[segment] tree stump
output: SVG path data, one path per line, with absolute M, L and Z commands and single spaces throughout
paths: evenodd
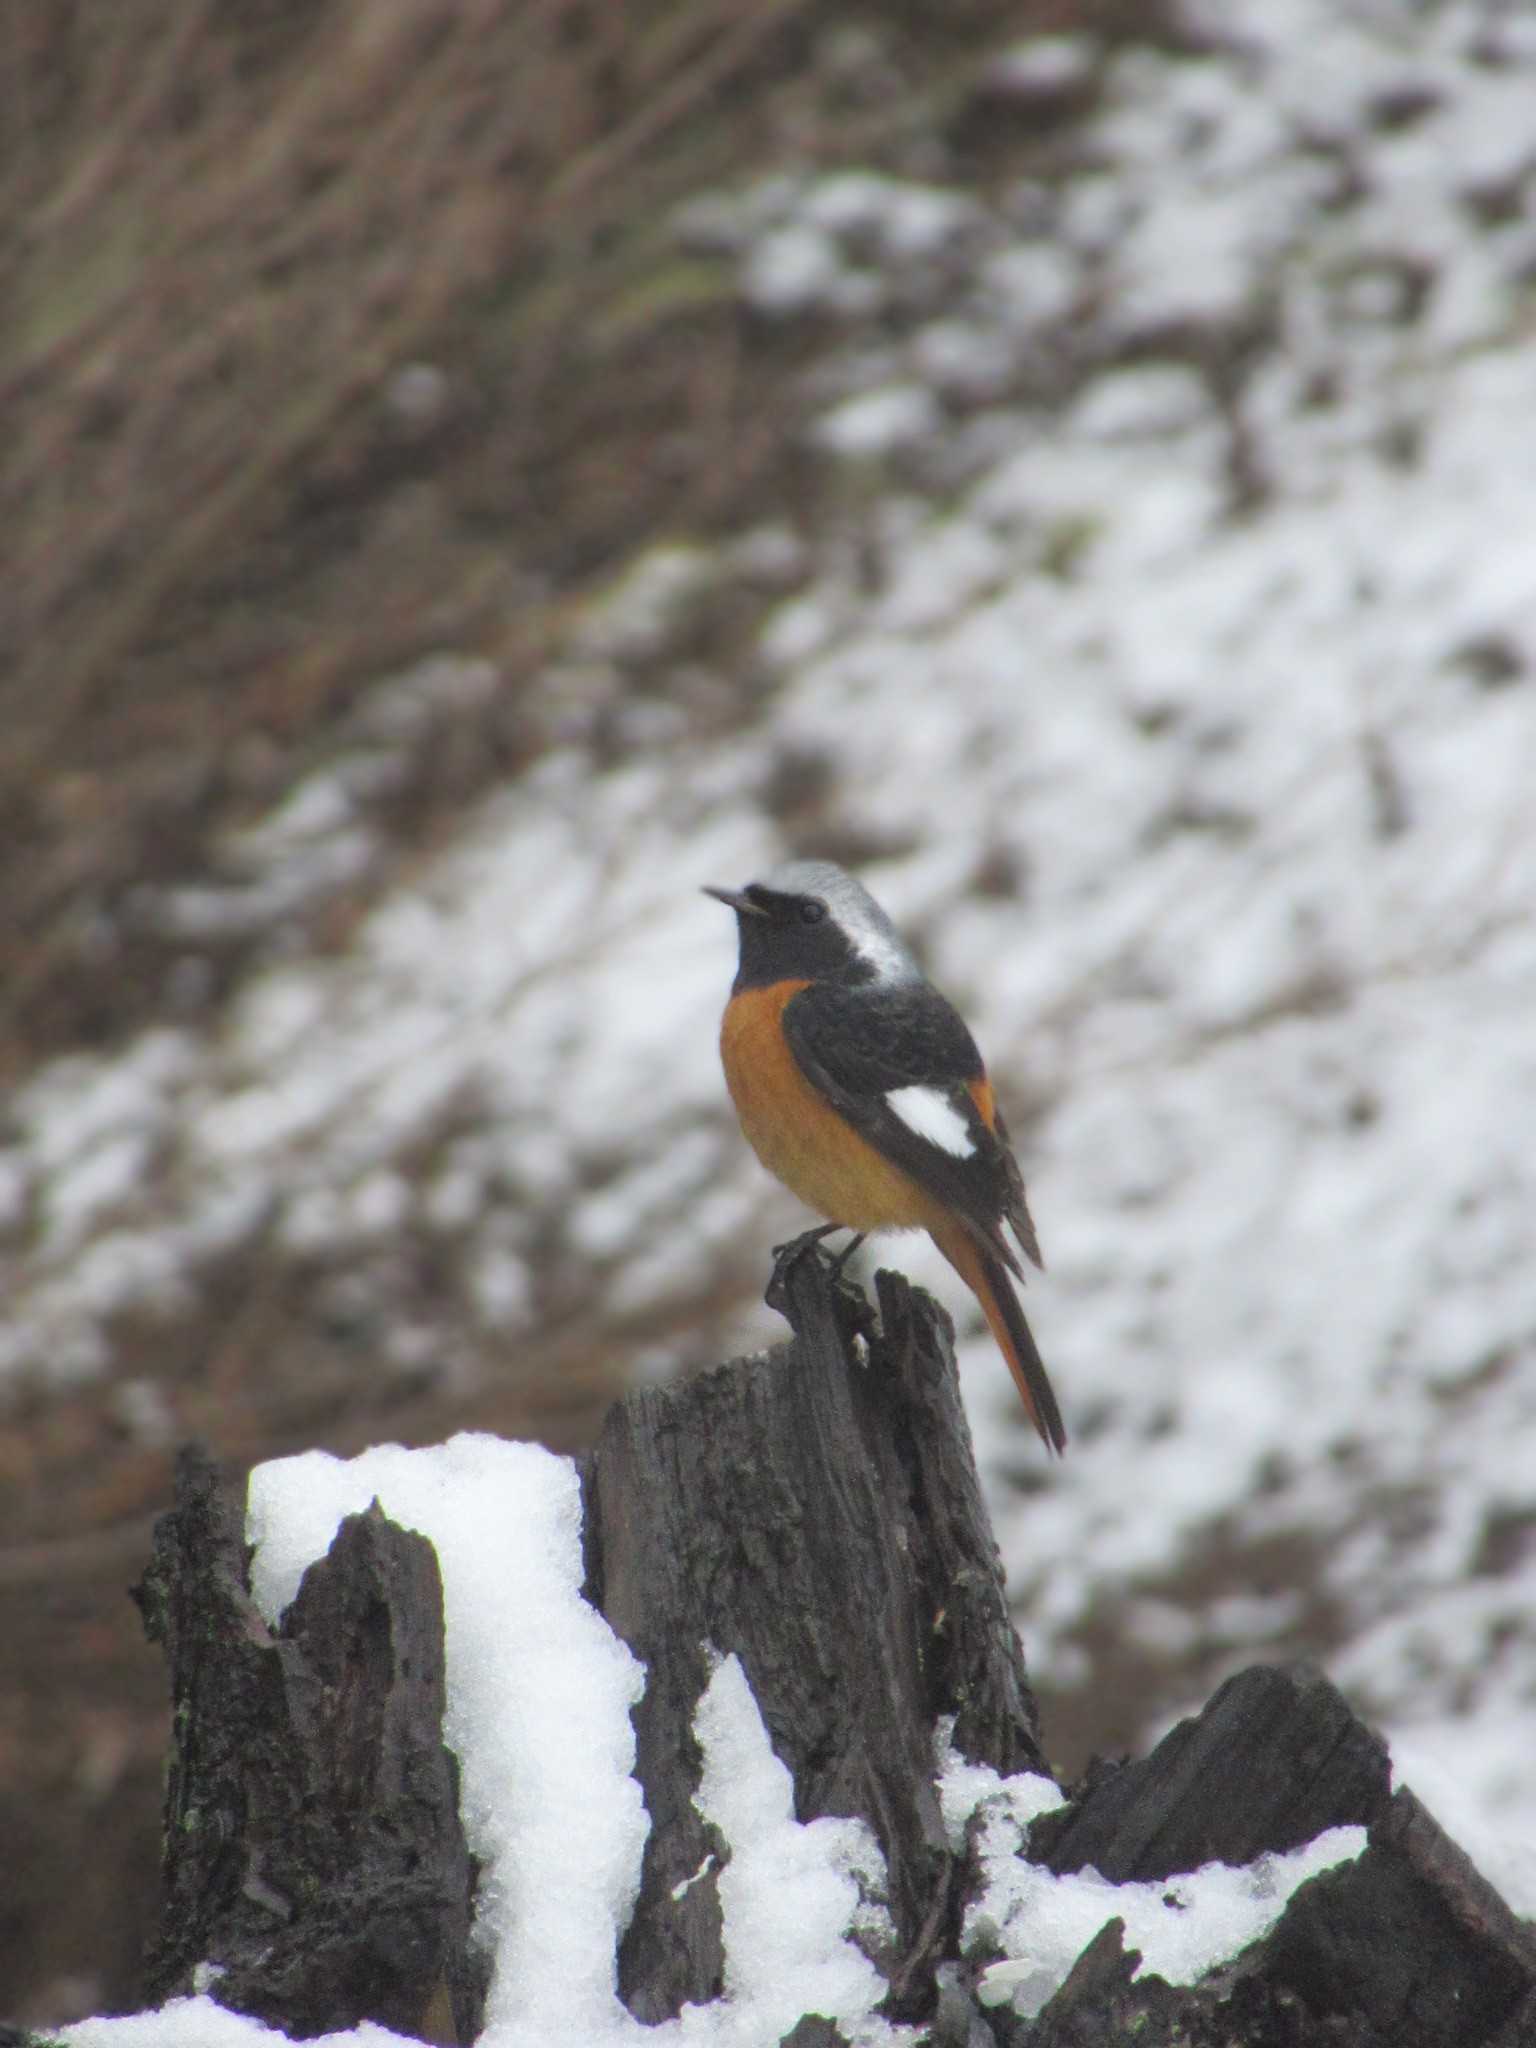
M 145 1971 L 151 2002 L 207 1986 L 227 2005 L 302 2037 L 368 2020 L 411 2032 L 456 1996 L 467 2024 L 481 1978 L 468 1944 L 473 1873 L 458 1816 L 456 1761 L 443 1744 L 443 1625 L 441 1587 L 432 1546 L 373 1510 L 344 1522 L 327 1557 L 312 1568 L 275 1634 L 251 1601 L 242 1528 L 205 1453 L 192 1449 L 178 1459 L 176 1508 L 157 1527 L 154 1559 L 137 1594 L 151 1639 L 163 1643 L 172 1669 L 173 1739 L 165 1812 L 162 1929 Z
M 1290 1849 L 1342 1823 L 1370 1830 L 1365 1854 L 1302 1885 L 1268 1936 L 1191 1988 L 1138 1973 L 1113 1913 L 1052 1999 L 1032 2020 L 977 2003 L 987 1955 L 961 1952 L 962 1919 L 978 1870 L 945 1833 L 935 1783 L 935 1727 L 948 1722 L 958 1752 L 1003 1774 L 1045 1771 L 1033 1703 L 980 1496 L 944 1312 L 893 1274 L 877 1276 L 880 1321 L 814 1252 L 784 1261 L 771 1294 L 795 1332 L 788 1345 L 617 1404 L 583 1472 L 585 1595 L 647 1666 L 634 1767 L 651 1821 L 637 1901 L 617 1953 L 620 1996 L 647 2023 L 720 1996 L 726 1963 L 715 1874 L 728 1849 L 700 1814 L 694 1716 L 713 1654 L 738 1656 L 778 1757 L 793 1776 L 796 1819 L 849 1815 L 868 1823 L 885 1856 L 888 1929 L 871 1951 L 889 1987 L 883 2010 L 920 2025 L 935 2048 L 1058 2048 L 1243 2041 L 1245 2048 L 1509 2048 L 1536 2039 L 1536 1941 L 1405 1790 L 1392 1794 L 1386 1749 L 1323 1677 L 1305 1668 L 1243 1672 L 1142 1761 L 1097 1767 L 1064 1807 L 1033 1824 L 1025 1855 L 1058 1874 L 1091 1866 L 1122 1885 Z M 164 1929 L 150 1964 L 154 1999 L 199 1988 L 300 2038 L 367 2018 L 438 2041 L 472 2040 L 480 2027 L 488 1965 L 471 1936 L 476 1874 L 458 1821 L 456 1761 L 443 1745 L 442 1597 L 432 1546 L 372 1511 L 348 1519 L 274 1631 L 252 1605 L 243 1538 L 206 1457 L 188 1454 L 140 1596 L 150 1633 L 167 1647 L 177 1713 L 166 1809 Z M 809 2012 L 785 2039 L 833 2048 L 839 2029 Z
M 637 2015 L 652 2022 L 720 1991 L 719 1919 L 712 1875 L 674 1896 L 714 1847 L 691 1800 L 699 1779 L 691 1719 L 706 1678 L 703 1644 L 739 1655 L 777 1751 L 794 1778 L 798 1820 L 833 1814 L 866 1820 L 886 1853 L 896 1944 L 880 1961 L 893 1985 L 892 2012 L 932 2003 L 932 1969 L 957 1932 L 959 1901 L 933 1779 L 935 1722 L 952 1716 L 957 1748 L 1002 1772 L 1046 1771 L 1018 1640 L 1008 1616 L 999 1557 L 984 1514 L 943 1311 L 892 1273 L 878 1276 L 884 1336 L 872 1332 L 863 1298 L 829 1287 L 823 1261 L 808 1253 L 786 1267 L 781 1298 L 797 1339 L 760 1360 L 724 1367 L 682 1386 L 635 1393 L 611 1411 L 587 1472 L 588 1595 L 651 1673 L 637 1714 L 638 1772 L 652 1823 L 639 1902 L 621 1953 L 621 1992 Z M 869 1342 L 868 1364 L 856 1363 L 855 1341 Z

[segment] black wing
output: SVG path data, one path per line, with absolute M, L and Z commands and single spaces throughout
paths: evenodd
M 969 1086 L 985 1079 L 985 1066 L 967 1026 L 952 1005 L 926 982 L 872 990 L 823 983 L 807 987 L 788 1002 L 781 1017 L 787 1043 L 808 1080 L 881 1152 L 957 1215 L 978 1242 L 1017 1274 L 1022 1270 L 1001 1226 L 1010 1222 L 1028 1256 L 1041 1263 L 1020 1177 L 1000 1115 L 988 1126 Z M 955 1151 L 925 1135 L 888 1100 L 905 1088 L 924 1088 L 961 1119 L 970 1152 Z

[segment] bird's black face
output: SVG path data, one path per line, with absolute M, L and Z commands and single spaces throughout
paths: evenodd
M 732 989 L 735 993 L 788 980 L 837 980 L 846 984 L 870 979 L 871 971 L 823 900 L 816 895 L 783 893 L 755 883 L 739 891 L 709 887 L 704 891 L 736 911 L 740 949 L 738 972 Z

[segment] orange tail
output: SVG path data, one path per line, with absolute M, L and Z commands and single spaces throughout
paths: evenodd
M 1003 1263 L 980 1247 L 958 1225 L 930 1232 L 936 1245 L 978 1299 L 994 1337 L 1010 1369 L 1027 1412 L 1043 1441 L 1056 1453 L 1063 1452 L 1067 1438 L 1059 1406 L 1031 1332 Z

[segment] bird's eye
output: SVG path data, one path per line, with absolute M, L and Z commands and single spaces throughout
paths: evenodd
M 799 910 L 800 919 L 804 924 L 812 925 L 820 922 L 826 915 L 826 905 L 815 899 L 807 898 L 801 902 Z

